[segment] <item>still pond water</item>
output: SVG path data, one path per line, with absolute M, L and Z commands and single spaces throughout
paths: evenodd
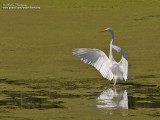
M 19 113 L 15 110 L 26 110 L 30 111 L 31 110 L 40 111 L 44 111 L 48 110 L 52 111 L 56 111 L 56 110 L 65 112 L 70 115 L 62 114 L 61 118 L 59 115 L 52 118 L 57 119 L 65 118 L 72 119 L 76 119 L 76 117 L 72 118 L 73 114 L 85 115 L 87 111 L 93 116 L 97 116 L 97 114 L 105 116 L 127 116 L 131 117 L 139 115 L 143 116 L 147 116 L 152 118 L 159 118 L 160 116 L 159 107 L 160 109 L 160 88 L 155 85 L 147 85 L 143 84 L 143 85 L 125 82 L 121 83 L 114 87 L 112 84 L 108 85 L 103 85 L 96 87 L 93 86 L 91 87 L 87 85 L 90 84 L 85 81 L 78 82 L 76 81 L 69 82 L 68 80 L 62 83 L 57 84 L 54 86 L 46 86 L 46 89 L 41 88 L 41 85 L 37 86 L 29 86 L 32 90 L 24 91 L 11 91 L 5 90 L 0 92 L 1 96 L 5 96 L 1 100 L 0 98 L 1 112 L 4 112 L 3 109 L 11 111 L 14 110 L 18 116 Z M 19 83 L 16 81 L 4 80 L 6 79 L 0 81 L 11 85 L 24 86 L 24 84 L 24 83 Z M 53 87 L 52 90 L 48 87 Z M 25 120 L 29 117 L 24 117 Z M 25 86 L 28 85 L 25 82 Z M 144 111 L 140 113 L 139 111 Z M 54 112 L 51 114 L 55 114 Z M 42 81 L 45 82 L 47 81 Z

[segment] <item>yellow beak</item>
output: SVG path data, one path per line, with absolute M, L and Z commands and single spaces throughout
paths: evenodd
M 103 29 L 105 30 L 100 30 L 100 32 L 105 32 L 107 30 Z

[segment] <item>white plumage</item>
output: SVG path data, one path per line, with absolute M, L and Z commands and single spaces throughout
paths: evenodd
M 113 79 L 113 75 L 111 70 L 110 69 L 111 66 L 108 65 L 111 65 L 110 61 L 106 55 L 105 54 L 105 53 L 97 49 L 80 48 L 75 48 L 77 49 L 73 50 L 73 54 L 77 57 L 82 61 L 93 66 L 101 73 L 103 77 L 109 79 L 107 80 L 111 80 Z
M 107 31 L 111 33 L 110 53 L 109 59 L 103 51 L 97 49 L 81 48 L 77 48 L 73 50 L 73 55 L 74 55 L 79 58 L 79 59 L 85 63 L 89 64 L 93 66 L 100 72 L 103 77 L 109 80 L 114 80 L 114 85 L 116 84 L 117 80 L 124 80 L 126 81 L 128 77 L 127 78 L 128 74 L 128 64 L 127 57 L 125 53 L 120 47 L 113 45 L 114 37 L 114 35 L 112 29 L 108 28 L 102 31 L 103 32 Z M 116 50 L 118 52 L 122 55 L 120 62 L 116 62 L 113 57 L 113 51 L 112 49 Z M 129 77 L 129 78 L 133 78 L 131 77 Z

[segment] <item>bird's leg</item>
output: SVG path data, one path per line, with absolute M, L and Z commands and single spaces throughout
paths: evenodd
M 116 80 L 117 79 L 113 78 L 114 87 L 116 84 Z
M 114 91 L 116 97 L 117 95 L 116 87 L 114 85 Z
M 115 80 L 113 76 L 113 84 Z
M 114 77 L 114 87 L 116 84 L 116 79 Z

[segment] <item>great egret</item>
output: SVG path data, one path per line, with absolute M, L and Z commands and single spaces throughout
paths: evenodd
M 107 31 L 111 33 L 111 39 L 110 48 L 109 59 L 103 51 L 97 49 L 81 48 L 77 48 L 73 50 L 73 55 L 74 55 L 79 58 L 79 59 L 85 63 L 89 64 L 93 66 L 101 73 L 103 77 L 109 80 L 113 80 L 114 84 L 115 85 L 118 80 L 122 80 L 133 79 L 132 77 L 127 77 L 128 75 L 128 62 L 127 57 L 125 53 L 120 47 L 113 45 L 114 39 L 114 34 L 112 30 L 113 29 L 108 28 L 103 30 L 100 32 L 105 32 Z M 120 53 L 122 56 L 120 62 L 116 62 L 113 56 L 113 49 Z

